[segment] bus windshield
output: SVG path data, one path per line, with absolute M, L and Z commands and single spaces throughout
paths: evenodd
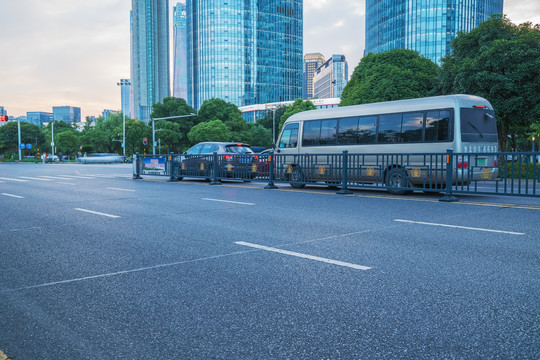
M 463 142 L 497 142 L 497 129 L 494 111 L 485 109 L 475 108 L 461 108 L 461 136 Z

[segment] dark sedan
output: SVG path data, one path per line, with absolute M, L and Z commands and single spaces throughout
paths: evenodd
M 241 179 L 245 181 L 251 180 L 258 176 L 258 156 L 254 154 L 249 145 L 243 143 L 225 142 L 202 142 L 192 147 L 183 155 L 179 164 L 178 177 L 180 180 L 184 177 L 203 177 L 211 180 L 214 176 L 214 166 L 216 166 L 216 178 L 228 178 Z

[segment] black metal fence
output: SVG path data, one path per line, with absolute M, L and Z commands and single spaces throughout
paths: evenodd
M 177 181 L 185 178 L 199 178 L 207 180 L 213 185 L 220 184 L 222 180 L 263 181 L 268 183 L 267 188 L 275 188 L 275 183 L 289 183 L 292 187 L 299 188 L 309 185 L 324 185 L 340 189 L 337 193 L 344 194 L 350 193 L 349 188 L 388 190 L 392 194 L 402 195 L 416 190 L 445 193 L 441 201 L 456 201 L 454 194 L 462 194 L 466 193 L 540 197 L 540 153 L 457 153 L 449 150 L 445 153 L 401 154 L 350 154 L 346 151 L 340 154 L 316 154 L 290 155 L 269 153 L 244 155 L 236 154 L 188 155 L 171 154 L 167 155 L 137 155 L 133 165 L 133 179 L 140 179 L 142 175 L 168 176 L 170 181 Z

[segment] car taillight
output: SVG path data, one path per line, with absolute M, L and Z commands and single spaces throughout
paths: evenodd
M 259 158 L 258 155 L 253 155 L 253 159 L 256 160 L 260 159 Z
M 229 160 L 232 159 L 233 156 L 231 155 L 225 155 L 221 158 L 225 160 Z
M 498 162 L 496 157 L 495 156 L 494 162 L 494 166 L 497 167 L 498 166 Z
M 459 158 L 458 159 L 457 164 L 457 168 L 460 169 L 467 169 L 468 167 L 468 163 L 467 161 L 463 161 L 463 159 Z

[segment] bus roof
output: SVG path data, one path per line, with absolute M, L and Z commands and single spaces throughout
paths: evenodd
M 435 109 L 465 107 L 470 108 L 474 106 L 485 106 L 490 110 L 494 109 L 486 99 L 477 96 L 460 94 L 458 95 L 450 95 L 431 97 L 403 100 L 346 106 L 335 108 L 321 109 L 306 111 L 292 115 L 286 122 L 309 120 L 358 116 L 365 116 L 379 114 L 415 111 L 421 111 Z

